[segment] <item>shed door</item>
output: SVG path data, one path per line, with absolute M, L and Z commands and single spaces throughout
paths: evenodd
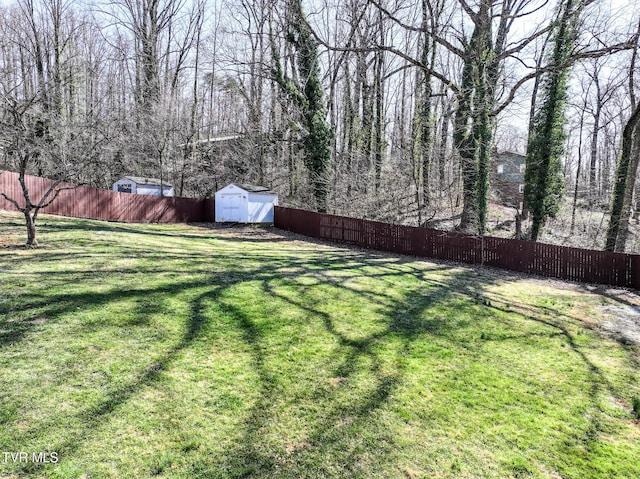
M 243 220 L 242 208 L 243 204 L 242 193 L 227 193 L 221 195 L 222 209 L 222 220 L 228 222 L 242 222 Z

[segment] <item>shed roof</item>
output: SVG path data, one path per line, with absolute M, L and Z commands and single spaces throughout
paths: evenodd
M 248 192 L 255 193 L 261 193 L 276 194 L 275 192 L 271 191 L 266 187 L 257 185 L 248 184 L 244 184 L 232 183 L 236 186 Z
M 139 185 L 164 186 L 172 187 L 172 185 L 165 181 L 161 181 L 160 179 L 154 178 L 141 177 L 133 176 L 125 176 L 121 179 L 126 179 L 131 181 Z

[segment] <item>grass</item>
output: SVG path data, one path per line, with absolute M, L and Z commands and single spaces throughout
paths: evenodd
M 601 306 L 625 302 L 624 297 L 590 292 L 585 288 L 525 279 L 494 271 L 473 269 L 296 240 L 273 229 L 214 229 L 182 225 L 128 225 L 43 216 L 39 225 L 40 249 L 19 249 L 24 233 L 19 215 L 0 214 L 0 348 L 0 477 L 97 478 L 326 478 L 628 478 L 640 476 L 640 427 L 633 411 L 639 394 L 639 348 L 601 335 L 598 325 Z M 55 452 L 60 460 L 55 464 L 14 463 L 2 452 Z

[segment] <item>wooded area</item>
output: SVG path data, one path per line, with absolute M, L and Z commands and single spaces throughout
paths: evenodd
M 632 0 L 423 0 L 419 2 L 380 0 L 351 0 L 344 2 L 285 0 L 119 0 L 76 3 L 68 0 L 13 0 L 0 7 L 0 168 L 105 188 L 122 175 L 154 176 L 174 185 L 178 196 L 209 197 L 228 182 L 257 183 L 278 191 L 284 204 L 379 221 L 451 228 L 475 234 L 494 234 L 621 251 L 640 251 L 637 229 L 640 117 L 637 104 L 640 9 Z M 515 209 L 497 206 L 491 181 L 497 152 L 512 151 L 527 154 L 523 204 Z M 27 222 L 54 194 L 32 199 L 24 211 Z

